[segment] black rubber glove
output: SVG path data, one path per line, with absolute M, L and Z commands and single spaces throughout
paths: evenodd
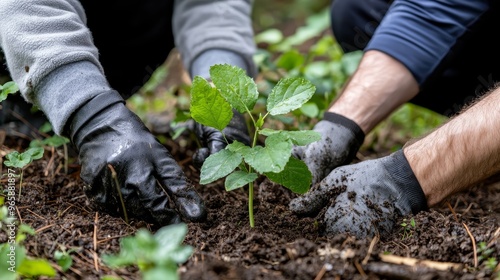
M 85 192 L 92 204 L 100 210 L 113 214 L 123 213 L 119 196 L 109 164 L 115 169 L 128 216 L 133 217 L 162 226 L 180 222 L 181 218 L 178 213 L 184 218 L 191 221 L 202 221 L 207 216 L 202 200 L 193 187 L 186 179 L 182 171 L 165 147 L 156 140 L 139 118 L 126 107 L 122 98 L 116 91 L 110 91 L 97 96 L 84 105 L 72 116 L 68 130 L 71 140 L 79 152 L 79 158 L 82 165 L 81 177 L 85 183 L 89 184 Z M 174 204 L 178 212 L 173 209 Z
M 293 155 L 299 159 L 304 161 L 313 175 L 312 183 L 313 185 L 319 182 L 329 174 L 336 167 L 350 163 L 355 157 L 357 152 L 363 143 L 365 135 L 359 126 L 353 121 L 341 115 L 329 112 L 326 112 L 323 119 L 314 126 L 313 130 L 321 134 L 321 140 L 314 142 L 306 146 L 297 146 L 293 148 Z
M 205 159 L 209 157 L 210 155 L 218 152 L 226 147 L 227 143 L 220 131 L 214 128 L 205 126 L 195 122 L 194 130 L 203 147 L 197 150 L 193 156 L 193 163 L 197 168 L 201 168 Z M 233 109 L 233 117 L 227 127 L 222 130 L 228 142 L 231 143 L 235 140 L 250 146 L 250 139 L 247 126 L 243 115 L 237 111 Z
M 329 206 L 324 215 L 327 234 L 349 233 L 359 238 L 370 237 L 378 233 L 383 237 L 392 231 L 395 221 L 400 217 L 411 213 L 415 214 L 428 208 L 425 196 L 402 150 L 388 156 L 379 159 L 366 161 L 351 165 L 340 167 L 334 170 L 319 184 L 315 186 L 306 194 L 291 201 L 290 208 L 293 212 L 299 215 L 311 215 L 320 211 L 323 207 Z

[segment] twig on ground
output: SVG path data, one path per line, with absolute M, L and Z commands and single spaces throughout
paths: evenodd
M 379 240 L 379 236 L 377 234 L 371 241 L 369 246 L 368 251 L 365 257 L 362 262 L 363 265 L 366 265 L 376 244 Z
M 456 212 L 455 213 L 454 209 L 449 202 L 450 201 L 446 201 L 446 203 L 448 207 L 452 213 L 454 217 L 456 222 L 459 222 Z
M 477 267 L 478 265 L 478 261 L 477 252 L 476 243 L 474 238 L 468 227 L 465 223 L 462 223 L 466 230 L 471 240 L 473 248 L 474 262 L 474 267 Z
M 426 260 L 421 260 L 413 258 L 397 256 L 395 255 L 389 255 L 379 254 L 380 259 L 384 262 L 388 263 L 404 265 L 411 266 L 421 266 L 431 268 L 437 270 L 446 271 L 450 269 L 454 269 L 458 270 L 461 269 L 462 265 L 458 263 L 445 262 L 441 262 Z
M 95 215 L 94 225 L 93 240 L 93 253 L 94 265 L 97 272 L 99 272 L 98 258 L 97 251 L 97 245 L 98 247 L 97 238 L 98 219 L 98 212 L 96 212 Z
M 321 280 L 324 275 L 326 272 L 326 267 L 324 264 L 314 279 L 315 280 Z
M 16 208 L 16 212 L 17 212 L 19 219 L 21 225 L 23 222 L 20 212 L 17 206 L 14 208 Z
M 51 224 L 44 226 L 34 231 L 37 233 L 37 234 L 41 232 L 54 226 L 56 224 Z
M 366 278 L 367 276 L 362 267 L 357 260 L 354 260 L 354 264 L 358 271 L 361 275 L 361 276 Z

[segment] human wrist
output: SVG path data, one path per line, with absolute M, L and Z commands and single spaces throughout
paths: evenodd
M 94 97 L 88 101 L 79 108 L 76 111 L 70 118 L 66 127 L 65 132 L 75 144 L 77 147 L 79 146 L 77 142 L 79 142 L 77 138 L 78 132 L 92 119 L 96 116 L 100 114 L 105 110 L 117 104 L 125 104 L 125 102 L 121 96 L 117 91 L 113 90 L 109 90 L 98 95 Z
M 428 206 L 426 197 L 403 151 L 404 150 L 399 150 L 386 157 L 383 164 L 389 175 L 393 181 L 395 187 L 399 193 L 397 203 L 406 212 L 410 211 L 414 214 L 423 211 L 428 210 Z
M 90 61 L 79 61 L 56 68 L 43 78 L 34 90 L 33 103 L 43 111 L 52 125 L 53 129 L 56 134 L 63 134 L 65 126 L 67 126 L 70 118 L 74 112 L 89 100 L 103 92 L 112 90 L 100 68 Z
M 337 124 L 345 128 L 351 132 L 352 132 L 358 148 L 363 144 L 365 138 L 365 134 L 361 128 L 352 120 L 342 115 L 336 113 L 330 112 L 325 112 L 324 115 L 323 119 L 332 123 Z

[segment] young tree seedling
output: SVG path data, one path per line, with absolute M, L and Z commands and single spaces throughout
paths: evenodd
M 253 140 L 250 147 L 237 141 L 228 144 L 226 148 L 208 157 L 201 167 L 200 184 L 208 184 L 226 176 L 225 189 L 229 191 L 241 188 L 248 184 L 248 203 L 250 226 L 254 227 L 253 205 L 254 189 L 254 182 L 260 174 L 296 193 L 302 194 L 308 191 L 312 180 L 312 176 L 305 163 L 291 156 L 293 145 L 306 145 L 320 139 L 320 134 L 313 131 L 283 131 L 263 128 L 264 122 L 268 115 L 276 116 L 286 114 L 300 107 L 312 97 L 315 92 L 315 87 L 309 82 L 302 78 L 282 78 L 272 90 L 267 98 L 267 112 L 263 117 L 260 113 L 257 119 L 252 112 L 259 96 L 256 84 L 241 68 L 224 64 L 210 67 L 210 76 L 214 86 L 200 76 L 195 76 L 191 89 L 191 115 L 194 120 L 203 125 L 215 128 L 222 132 L 229 123 L 233 116 L 233 109 L 239 112 L 248 114 L 253 126 Z M 268 136 L 265 140 L 265 146 L 257 145 L 258 135 Z
M 21 153 L 14 151 L 10 153 L 5 156 L 7 160 L 3 163 L 8 167 L 13 167 L 21 169 L 20 175 L 19 196 L 20 200 L 21 194 L 24 168 L 32 162 L 43 157 L 44 149 L 39 147 L 32 148 L 28 148 L 25 152 Z
M 145 229 L 139 229 L 134 236 L 125 237 L 120 240 L 120 252 L 116 255 L 103 255 L 102 259 L 104 263 L 112 268 L 118 268 L 133 265 L 137 265 L 142 275 L 142 279 L 147 280 L 163 279 L 170 280 L 175 280 L 179 279 L 177 271 L 178 265 L 186 262 L 193 252 L 193 247 L 182 244 L 188 229 L 186 224 L 180 223 L 160 228 L 154 235 Z
M 30 146 L 31 147 L 42 147 L 46 146 L 50 147 L 57 148 L 61 146 L 63 147 L 64 159 L 64 170 L 65 174 L 68 174 L 68 162 L 69 160 L 68 155 L 68 151 L 67 144 L 71 141 L 67 138 L 62 136 L 57 135 L 53 135 L 53 136 L 46 138 L 43 140 L 35 140 L 31 141 Z

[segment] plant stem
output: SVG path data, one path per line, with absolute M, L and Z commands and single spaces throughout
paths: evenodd
M 253 228 L 254 226 L 254 222 L 253 207 L 254 189 L 254 184 L 255 183 L 251 182 L 247 185 L 249 186 L 248 194 L 249 198 L 248 205 L 249 213 L 250 227 Z
M 126 224 L 128 224 L 129 223 L 126 209 L 122 195 L 120 188 L 119 182 L 117 178 L 117 174 L 114 168 L 111 164 L 108 164 L 108 168 L 110 169 L 112 173 L 112 177 L 116 186 L 119 197 L 123 211 L 124 217 Z
M 67 145 L 65 144 L 63 144 L 64 152 L 64 171 L 67 176 L 68 173 L 68 152 Z
M 22 185 L 23 181 L 23 168 L 21 168 L 20 178 L 19 193 L 18 200 L 20 200 L 21 196 Z
M 253 228 L 254 226 L 254 216 L 253 209 L 254 189 L 254 182 L 250 182 L 248 185 L 249 189 L 248 190 L 248 207 L 249 213 L 250 227 Z M 252 148 L 256 145 L 259 128 L 258 129 L 255 125 L 255 121 L 253 126 L 257 128 L 256 129 L 254 135 L 252 144 Z M 248 173 L 252 173 L 252 168 L 250 165 L 248 168 Z

